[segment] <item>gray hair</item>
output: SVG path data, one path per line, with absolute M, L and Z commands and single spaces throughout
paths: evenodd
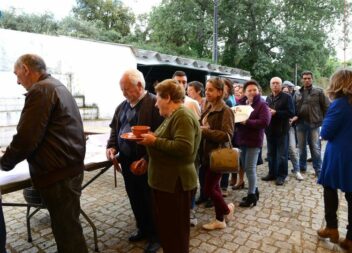
M 283 83 L 283 86 L 286 87 L 294 87 L 295 85 L 291 82 L 287 80 L 286 79 Z
M 281 86 L 282 84 L 282 79 L 279 77 L 273 77 L 272 79 L 271 77 L 270 84 L 271 84 L 274 79 L 275 81 L 275 79 L 279 81 Z
M 127 76 L 129 81 L 134 85 L 136 86 L 138 83 L 139 81 L 144 89 L 145 87 L 145 80 L 143 74 L 139 70 L 135 69 L 129 69 L 125 71 L 123 75 Z
M 40 56 L 33 54 L 24 54 L 18 58 L 15 64 L 16 67 L 20 66 L 25 65 L 30 69 L 37 72 L 41 73 L 45 73 L 46 71 L 46 65 L 44 61 Z

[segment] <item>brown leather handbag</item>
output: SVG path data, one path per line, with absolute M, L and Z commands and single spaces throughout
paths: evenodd
M 223 173 L 227 172 L 232 173 L 238 172 L 240 165 L 240 150 L 237 148 L 233 148 L 229 134 L 228 135 L 229 143 L 228 147 L 220 147 L 210 152 L 210 170 L 214 172 Z

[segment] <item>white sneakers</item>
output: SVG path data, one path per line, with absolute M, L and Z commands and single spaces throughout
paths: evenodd
M 234 209 L 235 207 L 233 203 L 229 203 L 228 206 L 229 210 L 230 210 L 229 214 L 225 215 L 224 216 L 224 220 L 222 221 L 220 221 L 216 219 L 212 221 L 209 223 L 203 225 L 202 227 L 207 230 L 221 229 L 226 228 L 226 221 L 232 220 L 233 219 Z
M 225 219 L 222 221 L 220 221 L 216 219 L 214 220 L 209 223 L 203 225 L 202 227 L 207 230 L 221 229 L 226 228 L 226 224 Z
M 232 220 L 233 219 L 234 209 L 235 207 L 233 203 L 229 203 L 228 206 L 229 210 L 230 210 L 229 214 L 225 215 L 225 220 L 228 221 Z
M 193 209 L 191 209 L 190 216 L 190 225 L 193 227 L 197 225 L 197 219 L 195 215 L 195 210 Z
M 295 172 L 295 176 L 297 180 L 302 181 L 304 179 L 300 172 L 296 171 L 298 172 Z

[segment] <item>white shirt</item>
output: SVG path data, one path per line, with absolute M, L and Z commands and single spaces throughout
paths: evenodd
M 185 96 L 184 102 L 184 106 L 194 112 L 195 115 L 197 120 L 199 120 L 201 115 L 200 107 L 198 102 L 195 100 L 187 96 Z

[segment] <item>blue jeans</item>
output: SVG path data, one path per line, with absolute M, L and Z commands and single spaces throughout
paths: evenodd
M 300 169 L 304 171 L 307 169 L 307 141 L 309 146 L 312 158 L 313 167 L 316 174 L 320 173 L 322 163 L 321 154 L 321 148 L 319 136 L 319 127 L 312 128 L 306 123 L 300 123 L 296 125 L 298 143 L 299 153 L 299 161 Z
M 289 137 L 288 154 L 292 164 L 294 173 L 300 171 L 298 153 L 297 154 L 296 137 L 296 133 L 295 128 L 291 126 L 289 130 Z
M 2 204 L 1 199 L 0 197 L 0 253 L 6 253 L 6 248 L 5 250 L 6 242 L 6 229 L 4 219 L 2 208 Z
M 242 146 L 241 148 L 240 146 L 241 152 L 241 161 L 248 180 L 248 194 L 255 194 L 257 186 L 257 175 L 256 170 L 258 158 L 260 150 L 260 148 L 254 148 L 246 147 Z
M 283 180 L 287 177 L 288 173 L 288 134 L 281 136 L 267 136 L 268 159 L 269 169 L 269 175 L 274 178 Z
M 209 198 L 205 196 L 205 182 L 206 172 L 206 168 L 204 166 L 200 166 L 198 174 L 199 184 L 200 188 L 199 189 L 199 199 L 202 200 L 206 200 Z
M 221 178 L 220 185 L 221 189 L 223 190 L 227 190 L 229 182 L 229 177 L 230 173 L 223 173 Z

